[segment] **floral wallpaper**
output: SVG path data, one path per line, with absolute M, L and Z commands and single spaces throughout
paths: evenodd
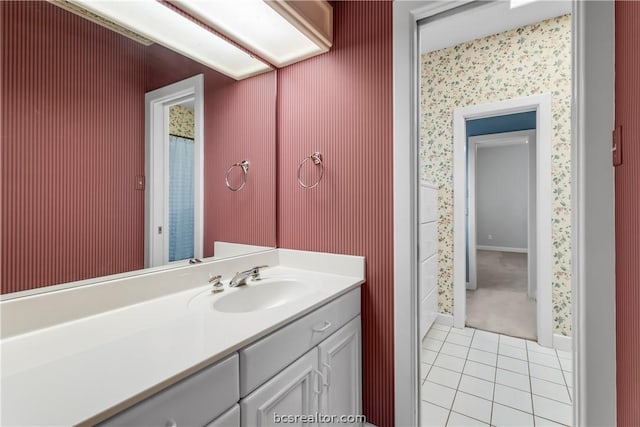
M 420 169 L 421 179 L 435 183 L 439 186 L 438 209 L 439 312 L 446 314 L 453 314 L 453 138 L 452 125 L 454 108 L 549 92 L 552 98 L 552 223 L 553 265 L 552 298 L 554 334 L 571 335 L 571 181 L 570 148 L 571 136 L 571 17 L 565 15 L 452 47 L 424 54 L 421 59 L 421 96 Z
M 194 139 L 194 110 L 178 105 L 170 107 L 169 112 L 169 133 L 172 135 L 180 136 L 185 138 Z

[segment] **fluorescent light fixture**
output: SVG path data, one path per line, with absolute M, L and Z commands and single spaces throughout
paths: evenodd
M 329 49 L 315 43 L 263 0 L 175 0 L 171 2 L 189 14 L 201 20 L 225 35 L 264 58 L 277 67 L 281 67 L 326 51 Z
M 510 8 L 512 9 L 527 5 L 536 1 L 538 0 L 510 0 Z
M 151 40 L 237 80 L 261 73 L 271 69 L 269 65 L 250 55 L 217 35 L 160 3 L 154 0 L 133 0 L 127 1 L 99 0 L 75 0 L 73 1 L 89 11 L 113 21 Z

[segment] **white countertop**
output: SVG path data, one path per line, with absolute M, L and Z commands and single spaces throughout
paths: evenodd
M 9 337 L 1 340 L 1 424 L 5 426 L 46 425 L 74 425 L 88 421 L 95 422 L 115 409 L 120 410 L 220 359 L 363 283 L 364 279 L 364 259 L 358 258 L 362 263 L 361 274 L 347 275 L 316 271 L 281 265 L 264 270 L 262 277 L 294 277 L 310 280 L 314 287 L 314 292 L 283 305 L 266 310 L 244 313 L 226 313 L 189 306 L 189 300 L 204 292 L 209 294 L 210 285 L 200 286 L 48 327 Z M 239 290 L 229 288 L 211 298 L 218 298 Z M 289 251 L 285 258 L 289 260 L 296 251 Z M 302 258 L 312 259 L 306 252 Z M 316 264 L 330 266 L 331 262 Z

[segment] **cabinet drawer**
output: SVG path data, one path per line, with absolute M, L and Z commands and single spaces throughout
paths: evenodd
M 270 378 L 290 364 L 310 349 L 318 344 L 360 313 L 360 288 L 357 288 L 284 327 L 255 343 L 240 350 L 240 393 L 242 397 L 246 396 Z
M 239 404 L 235 404 L 233 407 L 210 423 L 205 427 L 240 427 L 240 408 Z
M 237 353 L 211 366 L 206 368 L 105 421 L 101 426 L 169 426 L 173 425 L 182 426 L 203 426 L 213 420 L 237 402 L 239 398 L 239 366 Z

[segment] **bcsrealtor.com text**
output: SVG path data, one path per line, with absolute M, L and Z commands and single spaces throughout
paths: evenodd
M 274 418 L 274 424 L 307 424 L 305 423 L 315 424 L 319 423 L 326 424 L 362 424 L 366 422 L 366 415 L 336 415 L 322 414 L 317 412 L 313 414 L 278 414 L 274 412 L 273 416 Z

